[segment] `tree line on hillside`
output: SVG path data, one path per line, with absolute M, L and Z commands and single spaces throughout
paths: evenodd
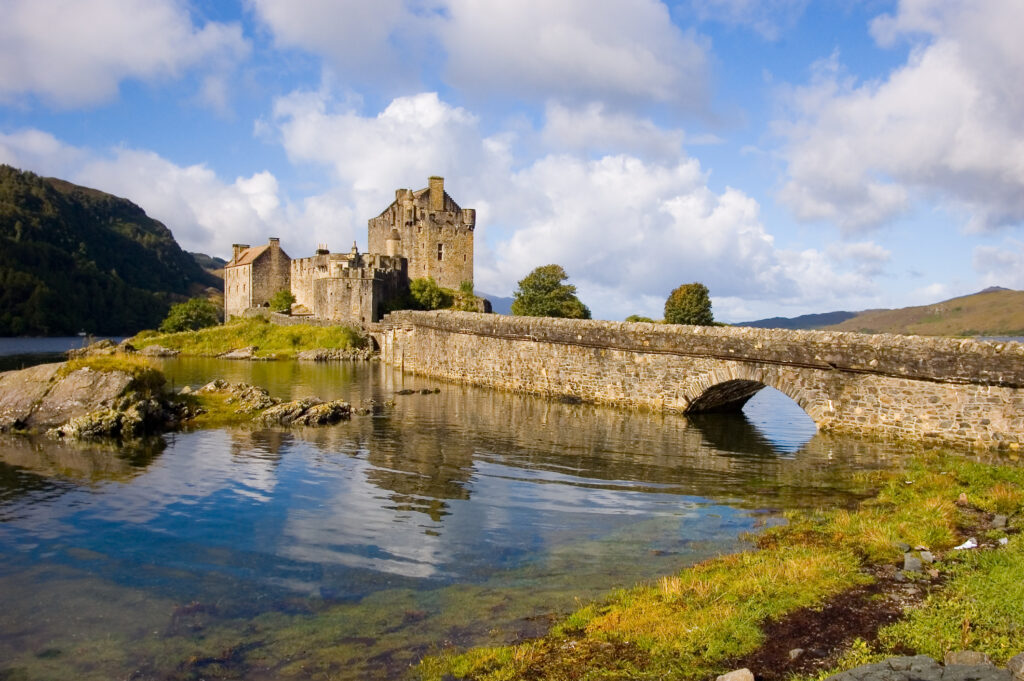
M 200 268 L 193 258 L 180 249 L 169 229 L 128 200 L 52 178 L 45 178 L 0 164 L 0 335 L 70 335 L 82 330 L 102 334 L 126 334 L 158 324 L 175 298 L 184 299 L 193 289 L 218 285 L 218 281 Z

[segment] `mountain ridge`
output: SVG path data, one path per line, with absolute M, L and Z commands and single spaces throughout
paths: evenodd
M 0 165 L 0 335 L 66 335 L 83 331 L 102 334 L 126 334 L 159 324 L 171 303 L 219 284 L 217 279 L 205 271 L 178 245 L 169 229 L 131 201 L 99 190 Z

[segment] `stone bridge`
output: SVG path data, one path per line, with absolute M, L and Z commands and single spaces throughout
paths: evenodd
M 407 371 L 450 380 L 583 401 L 685 413 L 738 410 L 758 391 L 768 385 L 788 395 L 811 417 L 820 429 L 877 436 L 1017 449 L 1024 438 L 1024 345 L 944 338 L 728 327 L 711 327 L 520 317 L 444 311 L 424 312 L 401 311 L 387 316 L 376 332 L 384 362 Z

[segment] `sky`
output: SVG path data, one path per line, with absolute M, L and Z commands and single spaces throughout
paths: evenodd
M 292 258 L 310 255 L 319 243 L 346 252 L 354 241 L 365 251 L 367 221 L 389 205 L 397 188 L 423 188 L 431 174 L 445 177 L 446 190 L 461 206 L 477 209 L 475 281 L 477 291 L 509 297 L 522 277 L 540 264 L 561 264 L 596 318 L 661 317 L 666 296 L 678 285 L 699 280 L 710 288 L 716 319 L 731 322 L 817 312 L 927 304 L 995 285 L 1024 289 L 1024 40 L 1024 0 L 514 0 L 0 0 L 0 162 L 127 197 L 170 228 L 183 248 L 229 258 L 232 243 L 259 244 L 276 235 Z

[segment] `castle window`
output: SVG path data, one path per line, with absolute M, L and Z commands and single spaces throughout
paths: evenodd
M 440 243 L 438 245 L 437 253 L 437 257 L 438 261 L 442 261 L 443 260 L 443 256 L 444 244 Z

